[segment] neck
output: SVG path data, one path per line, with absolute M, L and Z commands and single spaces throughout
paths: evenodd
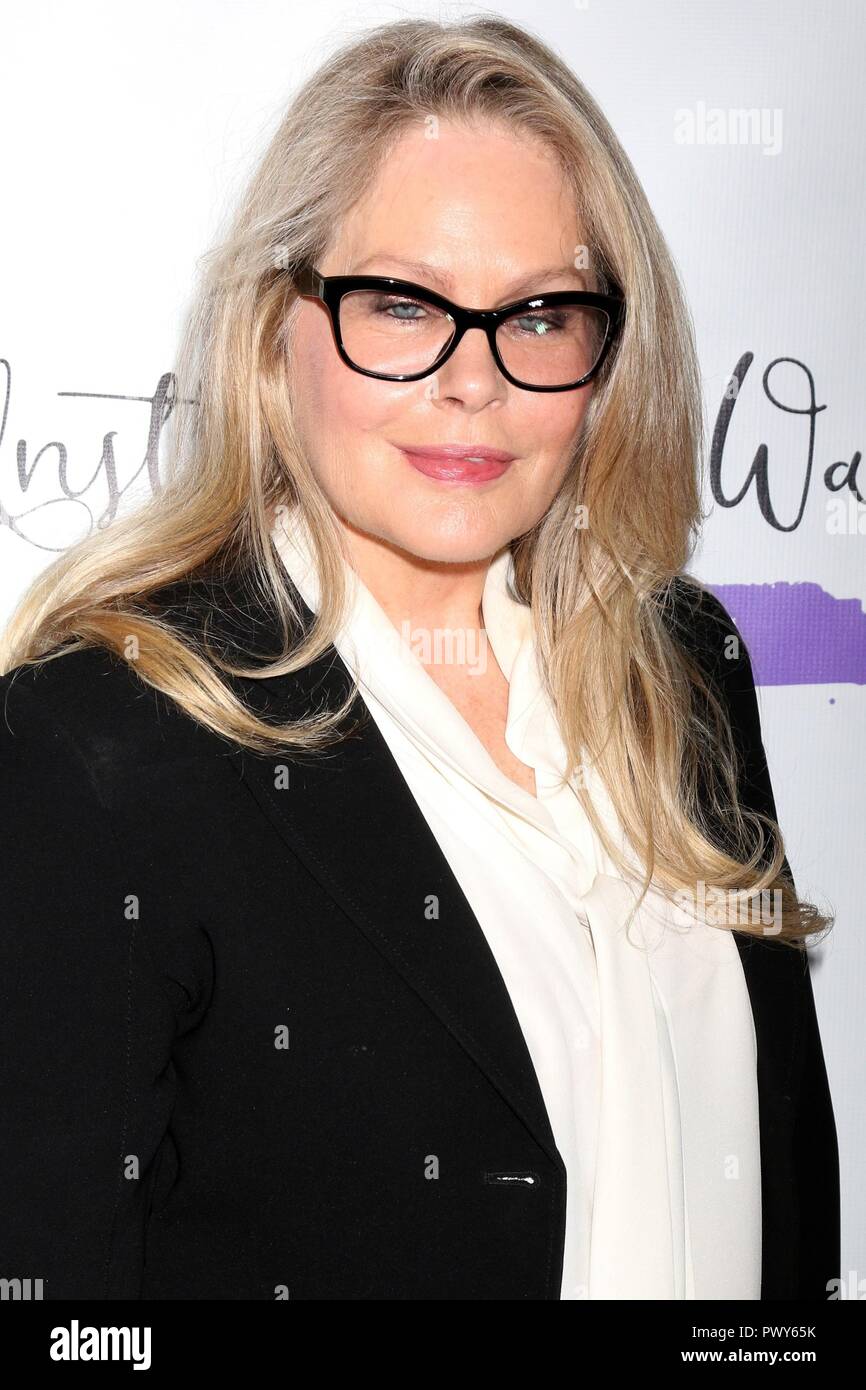
M 436 562 L 417 557 L 388 542 L 361 531 L 342 520 L 350 564 L 395 626 L 399 629 L 407 620 L 413 628 L 483 630 L 481 599 L 491 557 L 464 563 Z

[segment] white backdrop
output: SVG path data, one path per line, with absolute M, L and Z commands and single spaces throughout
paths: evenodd
M 697 329 L 711 449 L 705 535 L 691 567 L 720 594 L 744 632 L 756 668 L 766 744 L 782 826 L 798 888 L 837 914 L 837 927 L 813 959 L 815 988 L 841 1146 L 843 1195 L 843 1270 L 850 1296 L 866 1298 L 866 1195 L 863 1184 L 865 1078 L 863 1009 L 866 957 L 862 893 L 866 701 L 866 509 L 856 510 L 855 486 L 866 499 L 866 465 L 856 474 L 864 437 L 864 140 L 866 7 L 855 0 L 655 0 L 522 1 L 489 6 L 552 43 L 600 101 L 638 171 L 682 273 Z M 158 385 L 168 370 L 195 268 L 296 86 L 346 34 L 401 15 L 471 15 L 480 5 L 287 5 L 284 0 L 151 0 L 146 4 L 20 2 L 5 12 L 0 74 L 3 245 L 0 274 L 0 623 L 30 580 L 54 554 L 91 528 L 148 494 L 150 471 L 158 465 Z

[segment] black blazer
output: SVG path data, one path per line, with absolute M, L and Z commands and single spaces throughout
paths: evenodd
M 139 680 L 132 666 L 94 647 L 0 679 L 0 772 L 5 810 L 2 831 L 0 1276 L 43 1280 L 47 1299 L 559 1299 L 563 1253 L 566 1177 L 522 1032 L 487 941 L 377 727 L 359 698 L 353 735 L 322 755 L 259 757 L 209 732 Z M 839 1276 L 839 1154 L 807 960 L 778 942 L 737 937 L 756 1023 L 762 1162 L 764 1299 L 827 1298 L 826 1281 Z M 733 664 L 720 656 L 732 620 L 710 594 L 697 607 L 680 579 L 674 617 L 681 636 L 724 693 L 744 757 L 747 803 L 774 812 L 748 655 Z M 349 691 L 349 674 L 333 648 L 302 674 L 236 686 L 265 717 L 298 717 Z M 275 630 L 244 579 L 165 589 L 176 620 L 196 624 L 208 608 L 225 635 L 272 636 Z M 430 893 L 440 898 L 436 924 L 423 914 Z

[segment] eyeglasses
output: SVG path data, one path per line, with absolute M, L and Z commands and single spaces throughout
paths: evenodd
M 485 331 L 497 368 L 510 383 L 523 389 L 538 391 L 567 391 L 587 384 L 598 372 L 620 330 L 626 301 L 621 293 L 598 294 L 580 291 L 558 291 L 523 299 L 494 310 L 473 310 L 459 306 L 426 287 L 391 277 L 365 276 L 322 276 L 309 262 L 296 269 L 292 277 L 300 294 L 320 299 L 329 311 L 339 355 L 350 368 L 367 376 L 390 381 L 418 381 L 443 366 L 470 327 Z

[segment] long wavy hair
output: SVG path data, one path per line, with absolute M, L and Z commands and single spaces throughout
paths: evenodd
M 327 650 L 342 618 L 345 596 L 341 532 L 299 443 L 293 422 L 294 267 L 322 256 L 347 210 L 361 197 L 400 135 L 432 118 L 495 120 L 544 143 L 560 162 L 586 233 L 596 289 L 619 285 L 628 304 L 622 336 L 596 382 L 563 488 L 540 523 L 512 543 L 516 596 L 532 607 L 541 665 L 561 726 L 571 775 L 588 760 L 601 776 L 628 841 L 644 867 L 643 885 L 690 892 L 698 882 L 741 895 L 780 890 L 783 922 L 775 938 L 797 946 L 833 921 L 796 896 L 777 822 L 739 804 L 738 757 L 724 707 L 666 623 L 701 521 L 702 401 L 692 326 L 674 265 L 633 168 L 597 103 L 569 68 L 541 40 L 502 18 L 482 15 L 449 24 L 414 18 L 382 25 L 346 42 L 314 72 L 293 98 L 219 244 L 204 258 L 173 372 L 176 405 L 167 424 L 165 476 L 154 499 L 71 547 L 33 582 L 7 627 L 1 654 L 3 671 L 92 645 L 106 647 L 215 734 L 260 752 L 323 747 L 337 737 L 357 686 L 340 708 L 312 711 L 302 721 L 278 724 L 260 719 L 225 678 L 275 676 L 299 670 Z M 241 566 L 276 616 L 283 649 L 265 664 L 232 662 L 178 623 L 154 599 L 168 585 Z M 276 507 L 300 505 L 316 550 L 323 600 L 315 624 L 303 632 L 271 534 Z M 630 872 L 577 777 L 574 788 L 603 843 L 627 876 Z M 710 814 L 726 827 L 725 849 L 710 835 Z M 587 508 L 589 527 L 574 525 L 578 506 Z M 739 923 L 735 930 L 763 935 L 762 927 Z

